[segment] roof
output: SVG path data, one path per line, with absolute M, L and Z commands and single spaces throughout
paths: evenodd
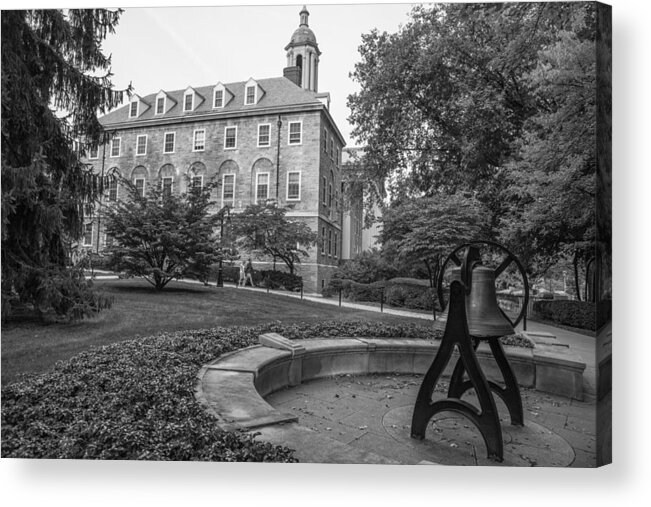
M 213 109 L 213 91 L 217 84 L 191 88 L 205 100 L 200 101 L 195 110 L 188 112 L 183 112 L 183 96 L 188 87 L 179 90 L 169 91 L 164 91 L 171 100 L 172 106 L 163 114 L 154 115 L 156 97 L 161 91 L 142 96 L 141 101 L 148 105 L 137 118 L 129 118 L 129 104 L 124 105 L 100 118 L 101 125 L 108 126 L 119 124 L 130 124 L 137 125 L 139 121 L 150 120 L 164 120 L 186 118 L 215 112 L 224 113 L 232 113 L 253 111 L 277 107 L 303 105 L 323 105 L 317 97 L 317 93 L 303 89 L 284 77 L 255 80 L 263 91 L 256 105 L 244 105 L 245 87 L 249 80 L 222 85 L 234 96 L 223 108 Z

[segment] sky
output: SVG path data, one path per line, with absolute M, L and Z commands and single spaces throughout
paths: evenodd
M 119 89 L 126 88 L 131 83 L 136 93 L 142 96 L 162 90 L 174 90 L 207 85 L 281 76 L 286 65 L 285 47 L 299 24 L 299 13 L 303 4 L 276 6 L 157 7 L 148 8 L 126 7 L 114 34 L 108 36 L 103 45 L 104 53 L 112 56 L 113 85 Z M 347 97 L 360 88 L 349 76 L 359 58 L 358 48 L 363 34 L 375 28 L 381 31 L 395 32 L 408 20 L 411 4 L 388 4 L 307 5 L 310 14 L 309 26 L 315 33 L 321 54 L 319 65 L 319 92 L 329 92 L 331 96 L 331 113 L 349 146 L 358 145 L 350 136 L 351 128 L 347 120 L 349 113 L 346 103 Z

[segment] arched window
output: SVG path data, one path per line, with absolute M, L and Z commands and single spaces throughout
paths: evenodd
M 237 176 L 239 169 L 238 165 L 232 160 L 227 160 L 220 165 L 219 172 L 219 177 L 221 181 L 221 199 L 222 207 L 226 206 L 235 207 L 235 203 Z
M 174 183 L 176 175 L 176 171 L 173 165 L 169 164 L 165 164 L 160 168 L 159 173 L 159 179 L 161 188 L 163 192 L 163 197 L 171 195 L 174 189 Z
M 271 195 L 273 168 L 273 164 L 268 158 L 259 158 L 254 164 L 251 172 L 253 180 L 253 190 L 252 194 L 254 202 L 258 204 L 265 204 Z
M 202 189 L 204 184 L 207 172 L 206 167 L 202 162 L 194 162 L 190 167 L 188 171 L 188 184 L 191 189 L 197 188 Z
M 149 175 L 147 170 L 144 166 L 140 165 L 133 169 L 131 177 L 131 181 L 135 186 L 140 196 L 144 197 L 145 196 L 147 180 Z
M 298 55 L 296 59 L 296 66 L 299 67 L 300 71 L 299 76 L 299 81 L 298 86 L 302 86 L 303 65 L 303 59 L 302 55 Z
M 113 167 L 108 171 L 105 184 L 107 189 L 107 197 L 109 201 L 116 201 L 119 196 L 118 188 L 121 175 L 117 167 Z

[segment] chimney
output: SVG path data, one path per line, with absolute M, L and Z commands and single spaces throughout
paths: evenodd
M 297 66 L 293 66 L 291 67 L 285 67 L 283 70 L 283 76 L 292 82 L 299 87 L 301 87 L 301 68 Z

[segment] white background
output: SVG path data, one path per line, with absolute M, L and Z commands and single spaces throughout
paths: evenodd
M 650 164 L 648 160 L 651 138 L 649 131 L 649 51 L 651 47 L 648 2 L 637 0 L 613 0 L 613 53 L 613 85 L 614 256 L 614 422 L 614 465 L 595 470 L 570 469 L 479 468 L 408 466 L 308 465 L 59 461 L 51 460 L 0 460 L 0 498 L 7 506 L 38 505 L 56 506 L 169 505 L 378 505 L 440 505 L 444 501 L 456 505 L 523 505 L 527 506 L 604 505 L 648 505 L 651 498 L 650 396 L 648 388 L 651 374 L 648 294 L 650 265 L 648 252 Z M 174 5 L 174 2 L 140 0 L 136 5 Z M 66 3 L 66 7 L 89 6 L 91 1 Z M 209 5 L 214 3 L 194 0 L 192 5 Z M 256 0 L 257 4 L 274 2 Z

